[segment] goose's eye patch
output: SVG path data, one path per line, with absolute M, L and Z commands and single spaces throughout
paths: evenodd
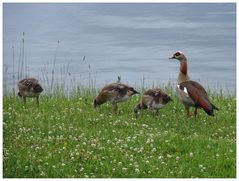
M 181 55 L 178 51 L 176 54 L 175 52 L 175 56 L 177 56 Z

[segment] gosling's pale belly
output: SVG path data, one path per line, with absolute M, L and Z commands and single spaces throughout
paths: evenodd
M 164 107 L 165 105 L 158 103 L 157 104 L 154 100 L 151 105 L 148 105 L 148 108 L 156 109 L 160 109 Z
M 24 91 L 23 94 L 23 96 L 28 97 L 36 97 L 40 95 L 40 93 L 35 93 L 27 91 Z
M 131 97 L 127 95 L 125 95 L 121 97 L 117 97 L 115 101 L 118 102 L 122 102 L 127 100 Z

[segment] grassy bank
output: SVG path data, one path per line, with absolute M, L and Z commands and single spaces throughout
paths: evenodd
M 66 178 L 81 177 L 128 177 L 160 178 L 183 177 L 191 178 L 198 177 L 204 177 L 208 178 L 215 177 L 236 177 L 236 98 L 232 96 L 210 95 L 214 104 L 221 109 L 215 113 L 216 117 L 210 117 L 200 110 L 198 117 L 186 119 L 183 108 L 178 99 L 173 93 L 172 97 L 174 101 L 161 110 L 159 115 L 155 116 L 149 111 L 144 111 L 138 119 L 134 118 L 133 109 L 140 97 L 135 96 L 130 101 L 119 104 L 120 115 L 111 115 L 111 105 L 103 105 L 99 113 L 92 108 L 93 92 L 84 93 L 76 93 L 68 98 L 58 95 L 52 97 L 44 95 L 40 99 L 40 106 L 38 110 L 34 100 L 28 99 L 25 108 L 22 101 L 15 97 L 4 96 L 3 103 L 3 149 L 4 153 L 3 162 L 3 177 L 62 177 Z

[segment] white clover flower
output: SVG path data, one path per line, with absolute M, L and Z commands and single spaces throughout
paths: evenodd
M 139 173 L 140 171 L 137 167 L 135 170 L 136 173 Z
M 43 176 L 45 176 L 45 172 L 41 171 L 40 175 Z
M 150 151 L 153 152 L 157 151 L 156 150 L 156 148 L 154 148 Z
M 125 171 L 128 169 L 124 167 L 123 166 L 122 170 Z
M 170 158 L 173 156 L 169 154 L 168 155 L 167 153 L 167 157 Z
M 203 168 L 203 165 L 201 164 L 200 163 L 199 168 Z
M 91 145 L 92 147 L 96 147 L 96 144 L 92 143 Z

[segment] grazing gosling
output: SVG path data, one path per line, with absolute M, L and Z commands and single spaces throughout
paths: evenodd
M 165 93 L 160 89 L 159 88 L 155 88 L 153 89 L 146 90 L 141 98 L 140 103 L 136 105 L 135 110 L 134 108 L 135 115 L 137 118 L 142 109 L 149 109 L 156 110 L 157 114 L 159 110 L 160 109 L 162 108 L 169 102 L 173 100 Z
M 39 97 L 40 93 L 44 90 L 43 89 L 40 84 L 39 84 L 37 79 L 33 78 L 25 78 L 21 80 L 20 80 L 18 84 L 19 92 L 18 91 L 18 96 L 23 98 L 24 102 L 25 105 L 26 101 L 26 97 L 35 97 L 37 102 L 38 107 L 39 105 Z
M 117 114 L 117 108 L 118 110 L 117 103 L 119 102 L 126 101 L 132 96 L 135 94 L 139 94 L 133 87 L 120 83 L 112 83 L 107 85 L 101 90 L 101 91 L 98 96 L 94 99 L 94 108 L 96 108 L 97 109 L 100 105 L 105 103 L 107 102 L 111 102 L 114 115 L 116 112 Z

